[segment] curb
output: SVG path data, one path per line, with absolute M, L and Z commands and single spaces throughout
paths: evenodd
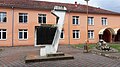
M 99 55 L 106 57 L 113 59 L 120 59 L 120 56 L 114 56 L 110 55 L 110 52 L 109 54 L 105 53 L 102 53 L 91 51 L 91 53 Z

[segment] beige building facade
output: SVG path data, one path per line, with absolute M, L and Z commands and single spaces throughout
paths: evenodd
M 112 42 L 120 42 L 120 13 L 118 13 L 102 9 L 89 6 L 89 13 L 88 18 L 87 20 L 86 12 L 86 5 L 76 4 L 58 3 L 50 2 L 46 2 L 42 1 L 38 2 L 34 1 L 35 2 L 28 0 L 23 1 L 21 0 L 20 2 L 22 3 L 16 3 L 19 1 L 14 0 L 12 0 L 10 3 L 9 0 L 4 1 L 0 1 L 0 46 L 21 46 L 34 45 L 35 41 L 35 27 L 37 26 L 41 26 L 41 24 L 56 24 L 56 18 L 55 16 L 51 14 L 52 7 L 55 6 L 65 6 L 68 10 L 66 14 L 64 22 L 65 22 L 61 35 L 60 44 L 82 44 L 86 42 L 84 41 L 88 38 L 87 37 L 86 35 L 88 34 L 89 42 L 90 43 L 96 43 L 100 40 L 98 39 L 102 39 L 109 43 Z M 87 29 L 87 22 L 88 20 L 88 33 L 87 32 L 86 27 Z M 26 5 L 22 5 L 23 2 Z M 76 5 L 78 6 L 75 6 Z

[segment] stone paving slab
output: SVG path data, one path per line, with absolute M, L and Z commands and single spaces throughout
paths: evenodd
M 59 46 L 59 50 L 57 51 L 63 52 L 67 54 L 73 55 L 74 56 L 74 60 L 66 60 L 50 61 L 42 62 L 28 63 L 26 64 L 24 60 L 25 60 L 25 56 L 31 53 L 39 53 L 39 48 L 37 48 L 32 46 L 28 46 L 26 47 L 0 47 L 0 48 L 4 48 L 4 50 L 2 51 L 0 51 L 0 67 L 120 67 L 120 60 L 107 58 L 107 57 L 102 56 L 90 53 L 83 53 L 83 49 L 78 49 L 68 46 Z

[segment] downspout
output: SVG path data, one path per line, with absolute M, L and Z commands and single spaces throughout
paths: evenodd
M 14 7 L 10 7 L 12 8 L 12 48 L 14 45 Z
M 68 11 L 68 42 L 69 40 L 68 45 L 69 47 L 70 45 L 70 11 Z

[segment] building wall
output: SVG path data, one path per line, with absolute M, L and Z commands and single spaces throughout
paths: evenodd
M 86 24 L 87 26 L 86 22 L 87 24 L 86 14 L 82 13 L 67 13 L 67 15 L 65 16 L 67 16 L 65 20 L 65 22 L 66 20 L 64 27 L 65 31 L 65 38 L 61 40 L 60 41 L 61 44 L 69 44 L 68 29 L 69 31 L 68 27 L 69 23 L 68 25 L 69 22 L 70 24 L 70 44 L 80 44 L 85 43 L 86 39 L 87 39 L 86 34 L 87 36 L 86 30 L 87 32 L 86 27 L 87 29 Z M 98 42 L 99 38 L 99 31 L 102 29 L 106 28 L 110 28 L 115 29 L 116 28 L 120 28 L 120 19 L 119 21 L 120 16 L 114 15 L 108 15 L 94 14 L 90 14 L 87 16 L 92 17 L 94 17 L 94 25 L 90 25 L 88 26 L 88 30 L 94 30 L 94 39 L 89 39 L 90 44 L 91 43 L 95 43 Z M 73 31 L 71 30 L 80 30 L 80 39 L 73 39 Z M 80 24 L 78 25 L 73 25 L 72 22 L 72 16 L 79 16 L 79 20 Z M 108 25 L 102 25 L 101 19 L 102 17 L 106 17 L 107 19 Z M 68 20 L 66 19 L 69 18 Z M 67 23 L 68 22 L 67 24 L 66 21 Z
M 13 38 L 14 36 L 13 40 L 14 38 L 13 42 L 13 46 L 17 46 L 21 45 L 19 46 L 28 45 L 34 45 L 35 37 L 35 26 L 39 26 L 40 24 L 38 22 L 38 14 L 46 14 L 47 20 L 47 24 L 54 24 L 56 23 L 55 19 L 57 18 L 53 15 L 52 15 L 50 11 L 43 10 L 39 10 L 23 9 L 18 9 L 14 8 L 14 31 L 13 36 L 14 34 Z M 68 11 L 65 17 L 65 22 L 63 30 L 64 30 L 64 37 L 65 35 L 64 39 L 60 39 L 60 44 L 78 44 L 85 43 L 87 33 L 85 32 L 87 31 L 86 28 L 87 19 L 86 14 L 82 13 L 68 13 Z M 90 43 L 95 43 L 99 40 L 99 36 L 98 34 L 101 29 L 106 28 L 120 28 L 120 16 L 114 15 L 110 15 L 94 14 L 89 14 L 89 17 L 94 17 L 94 25 L 89 26 L 88 29 L 90 30 L 94 30 L 94 39 L 89 40 Z M 0 40 L 0 46 L 12 46 L 12 13 L 13 9 L 7 8 L 0 8 L 0 12 L 7 12 L 7 22 L 5 23 L 0 23 L 0 29 L 7 29 L 7 39 L 5 40 Z M 28 39 L 26 40 L 20 40 L 18 39 L 18 35 L 19 29 L 28 29 Z M 26 23 L 19 23 L 19 13 L 28 13 L 28 22 Z M 80 24 L 78 25 L 73 25 L 72 22 L 72 16 L 79 16 L 79 20 Z M 80 38 L 78 39 L 73 39 L 73 30 L 80 30 Z M 108 22 L 108 25 L 104 26 L 102 25 L 101 21 L 101 17 L 106 17 Z
M 15 30 L 14 35 L 15 35 L 14 44 L 15 46 L 22 45 L 33 45 L 35 40 L 35 26 L 40 26 L 40 24 L 38 22 L 38 14 L 47 14 L 47 24 L 55 24 L 55 17 L 49 12 L 51 11 L 39 11 L 35 10 L 37 11 L 31 10 L 26 10 L 16 9 L 15 12 L 15 18 L 17 19 L 14 20 L 15 24 L 14 27 L 15 25 L 14 32 Z M 26 40 L 20 40 L 18 39 L 18 35 L 19 29 L 28 29 L 28 39 Z M 26 23 L 19 23 L 18 19 L 19 21 L 19 13 L 28 13 L 28 22 Z
M 11 13 L 12 15 L 12 10 L 11 9 L 1 8 L 0 7 L 0 12 L 7 12 L 7 22 L 5 23 L 0 23 L 0 29 L 7 29 L 7 39 L 5 40 L 0 40 L 0 46 L 11 46 L 12 42 L 12 17 Z

